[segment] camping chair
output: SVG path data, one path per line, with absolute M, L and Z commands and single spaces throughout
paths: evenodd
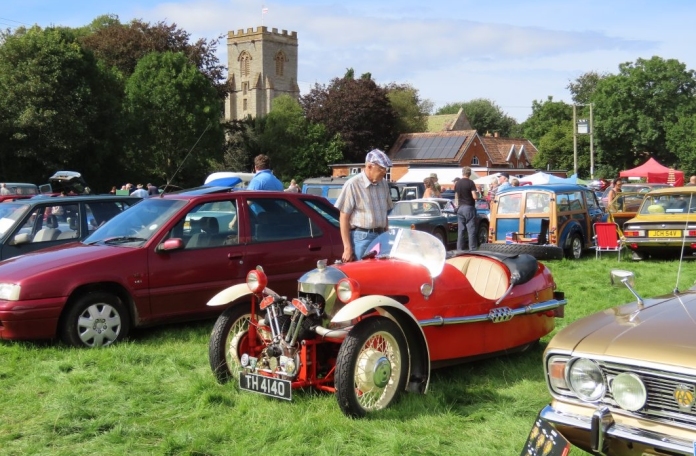
M 621 251 L 625 246 L 624 238 L 620 234 L 620 230 L 617 223 L 612 222 L 598 222 L 594 224 L 596 259 L 599 258 L 602 252 L 618 252 L 618 262 L 621 258 Z

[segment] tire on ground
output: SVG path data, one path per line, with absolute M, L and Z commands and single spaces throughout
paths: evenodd
M 519 254 L 528 254 L 539 260 L 558 260 L 563 259 L 564 253 L 563 249 L 557 246 L 549 245 L 523 244 L 509 244 L 487 243 L 479 246 L 479 250 L 503 253 L 512 255 Z

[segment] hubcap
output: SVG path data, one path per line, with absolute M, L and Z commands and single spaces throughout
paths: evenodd
M 121 321 L 120 316 L 116 310 L 111 306 L 106 304 L 95 304 L 86 308 L 83 313 L 79 316 L 77 324 L 77 329 L 80 340 L 87 346 L 92 347 L 99 347 L 109 345 L 116 341 L 121 330 Z

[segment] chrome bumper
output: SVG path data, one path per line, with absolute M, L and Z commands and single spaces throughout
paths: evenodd
M 563 434 L 563 428 L 570 428 L 587 432 L 592 450 L 599 454 L 604 454 L 609 440 L 617 440 L 634 443 L 658 450 L 667 451 L 679 454 L 692 456 L 696 454 L 694 442 L 684 440 L 667 435 L 653 432 L 642 429 L 616 424 L 612 415 L 608 408 L 602 406 L 596 410 L 591 418 L 584 416 L 565 413 L 556 410 L 549 404 L 540 413 L 540 417 L 549 422 Z

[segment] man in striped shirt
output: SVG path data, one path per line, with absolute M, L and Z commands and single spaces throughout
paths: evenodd
M 387 214 L 393 207 L 388 183 L 384 180 L 388 170 L 392 166 L 392 162 L 384 152 L 378 149 L 374 149 L 367 154 L 363 172 L 356 175 L 346 182 L 335 204 L 340 212 L 340 230 L 344 248 L 342 258 L 343 262 L 361 259 L 370 243 L 380 234 L 387 230 L 388 223 Z

